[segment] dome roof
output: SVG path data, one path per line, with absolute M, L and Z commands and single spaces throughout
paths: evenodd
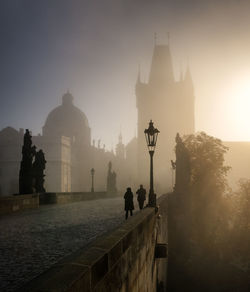
M 5 135 L 13 137 L 17 137 L 19 136 L 19 132 L 15 129 L 11 127 L 7 127 L 3 129 L 0 131 L 0 136 L 7 136 Z
M 70 137 L 83 137 L 87 138 L 86 133 L 88 136 L 89 130 L 90 132 L 88 120 L 86 116 L 80 109 L 73 105 L 73 96 L 68 92 L 62 96 L 62 104 L 50 112 L 46 120 L 45 124 L 43 128 L 43 135 L 63 136 Z

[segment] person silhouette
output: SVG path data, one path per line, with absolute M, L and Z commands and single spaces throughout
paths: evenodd
M 127 221 L 128 217 L 128 213 L 130 210 L 130 215 L 133 216 L 134 205 L 133 200 L 133 192 L 132 192 L 130 187 L 128 187 L 126 193 L 124 194 L 125 204 L 125 209 L 126 213 L 125 218 Z
M 142 184 L 141 184 L 139 189 L 136 192 L 137 196 L 137 200 L 139 205 L 140 210 L 144 209 L 143 208 L 144 202 L 146 199 L 146 190 L 144 189 Z

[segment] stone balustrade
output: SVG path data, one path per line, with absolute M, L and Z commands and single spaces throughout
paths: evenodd
M 167 195 L 163 195 L 158 200 L 159 209 L 151 208 L 145 208 L 134 216 L 130 218 L 114 230 L 105 234 L 97 239 L 88 246 L 65 258 L 47 271 L 33 280 L 20 290 L 24 292 L 33 291 L 48 291 L 84 291 L 88 292 L 93 291 L 99 292 L 126 291 L 148 291 L 155 292 L 158 285 L 158 291 L 166 291 L 167 258 L 160 259 L 155 255 L 157 243 L 167 243 Z

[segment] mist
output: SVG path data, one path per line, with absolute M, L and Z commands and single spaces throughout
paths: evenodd
M 92 130 L 93 138 L 102 140 L 108 149 L 115 145 L 120 129 L 126 144 L 136 133 L 136 113 L 134 89 L 139 63 L 141 67 L 142 80 L 147 81 L 154 43 L 154 33 L 157 32 L 157 43 L 168 43 L 167 33 L 170 32 L 170 47 L 174 62 L 175 78 L 179 78 L 181 70 L 185 71 L 187 64 L 189 63 L 195 87 L 196 105 L 196 130 L 203 130 L 224 140 L 250 140 L 250 133 L 244 126 L 248 121 L 247 111 L 240 115 L 235 112 L 235 104 L 245 98 L 232 95 L 232 87 L 249 78 L 249 35 L 248 1 L 211 1 L 207 2 L 191 1 L 138 1 L 52 1 L 10 1 L 1 2 L 1 28 L 2 44 L 0 54 L 2 67 L 1 74 L 1 96 L 2 102 L 0 124 L 1 128 L 7 125 L 27 127 L 31 125 L 34 133 L 40 132 L 48 111 L 59 103 L 62 94 L 69 88 L 73 94 L 76 103 L 88 117 Z M 102 119 L 104 112 L 106 117 Z
M 238 0 L 205 1 L 187 0 L 166 1 L 162 0 L 39 0 L 3 0 L 0 4 L 0 34 L 1 38 L 0 55 L 0 101 L 0 196 L 10 197 L 14 194 L 36 194 L 38 205 L 40 191 L 44 195 L 40 201 L 61 196 L 67 203 L 74 199 L 95 201 L 76 205 L 77 215 L 73 207 L 65 208 L 60 217 L 67 221 L 69 228 L 65 237 L 71 239 L 71 225 L 78 224 L 74 234 L 80 248 L 82 240 L 89 244 L 91 238 L 86 241 L 84 228 L 88 227 L 91 236 L 91 222 L 99 216 L 99 226 L 94 236 L 108 228 L 118 226 L 124 219 L 124 192 L 131 188 L 135 198 L 139 185 L 144 185 L 143 193 L 145 205 L 156 208 L 156 198 L 163 194 L 166 199 L 168 218 L 162 225 L 169 231 L 169 291 L 247 291 L 249 279 L 250 208 L 250 126 L 250 2 Z M 154 152 L 148 153 L 144 130 L 154 124 L 160 132 Z M 11 239 L 14 243 L 16 238 L 15 227 L 12 231 Z M 4 258 L 7 263 L 12 250 L 8 248 L 9 254 Z M 29 180 L 29 190 L 25 189 L 27 176 Z M 57 218 L 59 230 L 63 221 Z M 56 212 L 51 209 L 53 223 Z M 153 158 L 154 154 L 154 189 L 153 184 Z M 75 250 L 70 239 L 70 251 Z M 105 215 L 108 225 L 100 218 Z M 52 237 L 51 245 L 57 245 Z M 83 237 L 79 241 L 79 231 Z M 37 184 L 34 192 L 34 180 Z M 39 217 L 38 221 L 48 217 Z

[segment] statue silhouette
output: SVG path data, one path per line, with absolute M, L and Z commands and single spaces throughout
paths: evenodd
M 22 157 L 19 174 L 19 194 L 32 194 L 34 191 L 38 193 L 45 192 L 44 186 L 44 173 L 46 161 L 42 150 L 36 151 L 36 146 L 32 146 L 32 136 L 27 128 L 24 137 L 22 151 Z
M 107 182 L 107 192 L 110 194 L 115 194 L 117 193 L 116 180 L 116 175 L 115 171 L 112 171 L 112 165 L 111 160 L 108 165 L 108 169 Z
M 190 181 L 191 172 L 190 163 L 190 158 L 189 153 L 180 136 L 177 132 L 176 139 L 176 145 L 175 149 L 176 155 L 176 161 L 175 163 L 171 161 L 173 167 L 174 165 L 175 167 L 176 172 L 175 183 L 175 192 L 179 193 L 183 193 L 187 192 L 189 187 Z
M 44 177 L 45 177 L 44 173 L 46 161 L 42 150 L 39 150 L 35 155 L 35 160 L 33 164 L 33 172 L 35 183 L 35 187 L 36 193 L 41 193 L 45 192 L 44 183 Z
M 20 169 L 19 174 L 19 194 L 29 194 L 33 193 L 33 169 L 32 161 L 33 163 L 33 158 L 36 152 L 36 147 L 32 145 L 32 137 L 28 129 L 27 128 L 24 137 L 22 151 L 22 157 Z

